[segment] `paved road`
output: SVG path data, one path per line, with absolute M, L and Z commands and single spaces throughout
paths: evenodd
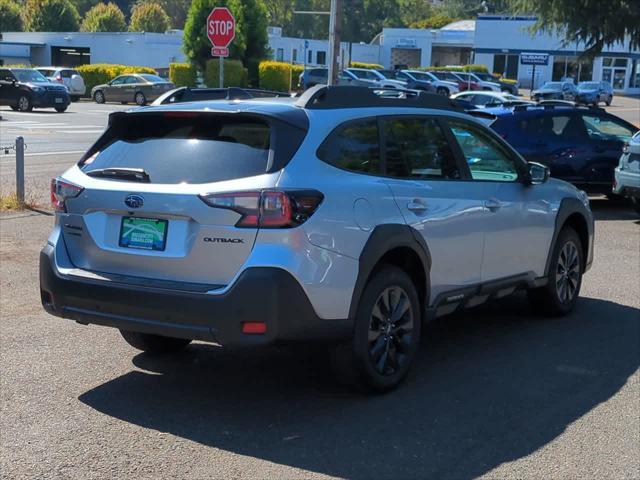
M 425 333 L 416 369 L 398 391 L 382 396 L 365 397 L 336 386 L 320 357 L 277 350 L 227 352 L 215 346 L 196 342 L 182 353 L 161 359 L 134 351 L 111 329 L 83 326 L 44 314 L 39 304 L 37 254 L 51 227 L 52 217 L 29 213 L 0 216 L 0 365 L 0 470 L 4 478 L 102 479 L 107 478 L 247 478 L 451 479 L 492 478 L 640 479 L 640 281 L 640 223 L 635 213 L 606 201 L 592 202 L 597 215 L 595 265 L 584 281 L 582 298 L 572 316 L 558 320 L 534 317 L 522 296 L 430 324 Z

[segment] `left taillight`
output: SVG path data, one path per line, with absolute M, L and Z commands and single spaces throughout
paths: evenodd
M 212 207 L 233 210 L 242 216 L 234 226 L 242 228 L 292 228 L 302 224 L 312 216 L 324 198 L 320 192 L 313 190 L 264 190 L 260 191 L 231 192 L 199 195 L 201 199 L 208 205 Z
M 65 203 L 67 199 L 77 197 L 84 189 L 84 188 L 59 178 L 55 178 L 51 180 L 51 190 L 50 188 L 51 202 L 52 206 L 56 212 L 66 212 L 66 207 Z

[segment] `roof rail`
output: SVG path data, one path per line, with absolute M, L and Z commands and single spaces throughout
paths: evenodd
M 578 106 L 578 104 L 572 101 L 562 100 L 543 100 L 538 102 L 538 105 L 545 107 L 551 107 L 559 106 L 570 107 L 574 107 Z
M 463 107 L 459 106 L 456 102 L 442 95 L 416 90 L 386 88 L 350 86 L 336 86 L 316 85 L 303 93 L 294 104 L 299 107 L 309 109 L 329 109 L 375 107 L 401 107 L 438 109 L 464 111 Z

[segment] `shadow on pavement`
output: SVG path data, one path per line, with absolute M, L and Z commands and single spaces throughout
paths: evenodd
M 132 360 L 136 366 L 151 373 L 135 370 L 84 393 L 78 399 L 102 413 L 147 428 L 165 432 L 223 450 L 317 472 L 354 479 L 385 478 L 474 478 L 501 464 L 530 454 L 560 435 L 568 425 L 614 395 L 639 366 L 640 310 L 602 300 L 582 298 L 573 315 L 556 320 L 533 317 L 522 295 L 495 304 L 432 323 L 425 329 L 421 354 L 410 377 L 398 390 L 382 396 L 361 396 L 336 385 L 319 355 L 295 355 L 276 349 L 257 351 L 226 351 L 214 346 L 195 344 L 182 354 L 161 358 L 140 354 Z
M 590 205 L 596 221 L 601 220 L 615 221 L 618 220 L 637 220 L 639 216 L 637 212 L 634 209 L 630 201 L 624 198 L 609 199 L 605 197 L 590 198 Z

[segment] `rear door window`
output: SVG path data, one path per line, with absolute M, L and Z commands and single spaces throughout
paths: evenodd
M 376 118 L 349 122 L 339 127 L 331 133 L 319 148 L 317 154 L 320 159 L 336 167 L 359 173 L 380 174 L 380 155 L 378 123 Z
M 635 132 L 620 122 L 613 118 L 609 117 L 593 115 L 583 115 L 582 118 L 588 134 L 591 139 L 596 140 L 610 140 L 629 141 Z
M 268 170 L 273 130 L 268 120 L 252 116 L 240 115 L 200 114 L 196 112 L 166 112 L 162 114 L 126 114 L 114 122 L 95 148 L 99 150 L 79 164 L 85 173 L 101 169 L 118 168 L 129 168 L 142 169 L 149 175 L 151 183 L 172 184 L 186 183 L 197 184 L 222 181 L 264 174 Z M 302 141 L 291 134 L 287 140 L 291 142 Z
M 383 120 L 383 137 L 385 141 L 385 175 L 398 178 L 423 179 L 460 179 L 460 173 L 452 151 L 446 138 L 437 121 L 433 118 L 419 117 L 404 117 L 392 118 L 388 117 Z

